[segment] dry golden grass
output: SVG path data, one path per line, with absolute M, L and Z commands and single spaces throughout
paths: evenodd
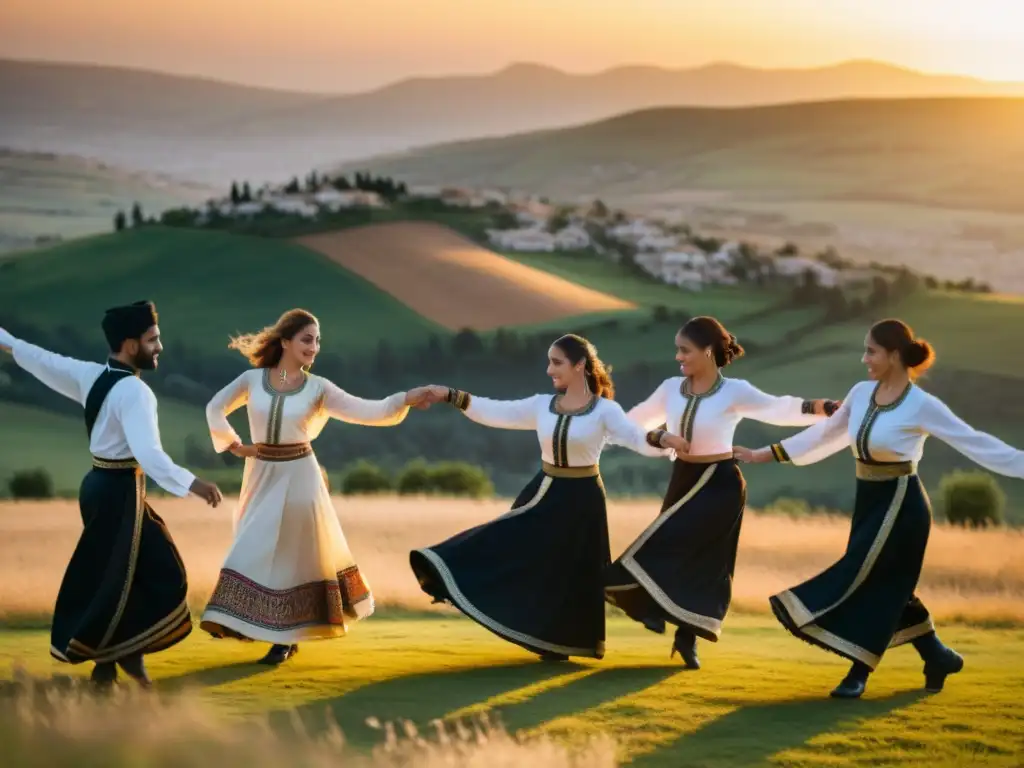
M 392 497 L 336 497 L 335 502 L 353 553 L 368 576 L 378 604 L 418 609 L 431 608 L 407 565 L 410 549 L 434 544 L 463 529 L 495 517 L 509 507 L 506 500 L 399 499 Z M 1024 623 L 1024 532 L 1012 529 L 969 531 L 937 523 L 932 534 L 919 593 L 939 618 L 984 622 Z M 0 618 L 47 616 L 81 527 L 76 501 L 0 503 Z M 745 610 L 767 612 L 767 596 L 801 581 L 835 560 L 843 551 L 848 531 L 846 518 L 821 516 L 793 518 L 784 515 L 749 512 L 744 523 L 734 587 L 734 607 Z M 188 566 L 194 605 L 201 606 L 210 593 L 230 541 L 234 498 L 214 511 L 196 499 L 154 499 L 154 506 L 167 522 Z M 609 510 L 613 556 L 621 552 L 657 513 L 657 501 L 611 501 Z
M 633 304 L 518 263 L 480 247 L 447 227 L 430 223 L 403 222 L 373 225 L 299 238 L 298 243 L 321 253 L 385 291 L 423 316 L 451 330 L 470 328 L 478 330 L 545 322 L 597 312 L 636 309 Z
M 349 747 L 343 733 L 327 710 L 327 728 L 313 737 L 295 716 L 292 728 L 272 727 L 268 718 L 251 717 L 245 722 L 227 720 L 195 693 L 163 698 L 138 693 L 137 689 L 122 687 L 99 697 L 85 683 L 68 678 L 40 679 L 15 669 L 14 680 L 0 684 L 0 731 L 7 766 L 81 766 L 85 752 L 89 765 L 182 767 L 200 765 L 294 766 L 360 768 L 510 768 L 528 764 L 541 768 L 613 768 L 616 764 L 614 742 L 605 736 L 592 739 L 574 749 L 557 744 L 547 736 L 512 737 L 485 713 L 469 719 L 432 723 L 430 732 L 421 734 L 411 722 L 378 722 L 372 717 L 366 721 L 381 732 L 380 745 L 368 752 Z

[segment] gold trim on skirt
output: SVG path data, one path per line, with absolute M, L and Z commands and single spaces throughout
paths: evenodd
M 255 444 L 257 449 L 256 458 L 263 461 L 276 462 L 286 462 L 303 458 L 312 454 L 313 450 L 309 442 L 281 444 L 273 444 L 259 443 Z
M 141 468 L 135 458 L 113 460 L 92 456 L 92 466 L 97 469 L 110 470 L 133 470 Z
M 547 462 L 542 462 L 542 468 L 544 473 L 550 477 L 561 478 L 576 478 L 595 477 L 600 475 L 599 465 L 565 467 L 556 466 Z
M 899 462 L 879 464 L 867 463 L 857 459 L 856 466 L 856 475 L 858 479 L 869 481 L 886 481 L 916 474 L 916 467 L 914 462 Z

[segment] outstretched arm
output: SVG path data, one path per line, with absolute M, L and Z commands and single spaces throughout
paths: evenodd
M 447 402 L 463 412 L 470 419 L 485 426 L 514 430 L 529 430 L 536 429 L 540 395 L 516 400 L 496 400 L 476 396 L 464 391 L 435 385 L 426 388 L 431 402 Z
M 989 471 L 1011 477 L 1024 478 L 1024 451 L 1018 450 L 989 434 L 976 430 L 954 414 L 951 409 L 935 397 L 929 396 L 921 410 L 921 426 L 928 433 L 940 439 L 965 456 Z
M 807 400 L 792 396 L 777 396 L 769 395 L 748 382 L 735 379 L 738 394 L 734 406 L 736 412 L 744 418 L 779 426 L 805 426 L 814 424 L 831 415 L 838 409 L 838 404 L 830 400 Z
M 247 374 L 243 373 L 217 393 L 206 406 L 206 416 L 215 451 L 220 453 L 243 441 L 227 420 L 227 416 L 247 403 L 249 395 L 248 379 Z
M 830 417 L 776 444 L 756 450 L 752 450 L 737 446 L 734 450 L 736 457 L 741 461 L 751 463 L 763 463 L 773 461 L 784 463 L 792 463 L 799 466 L 812 464 L 823 460 L 849 446 L 848 428 L 850 415 L 852 389 L 841 407 Z
M 665 424 L 667 419 L 667 411 L 668 393 L 673 386 L 678 386 L 678 379 L 668 379 L 663 382 L 648 398 L 634 406 L 626 414 L 629 420 L 647 430 L 652 430 Z
M 105 366 L 97 363 L 82 361 L 60 355 L 18 339 L 6 331 L 0 329 L 0 346 L 12 354 L 16 363 L 24 370 L 55 391 L 83 405 L 90 388 Z
M 113 404 L 115 408 L 132 454 L 147 476 L 167 491 L 179 497 L 187 496 L 197 479 L 193 473 L 175 464 L 162 448 L 157 419 L 157 400 L 152 391 L 141 381 L 131 380 L 127 383 L 120 384 Z
M 689 450 L 689 445 L 683 438 L 660 429 L 648 430 L 631 420 L 617 403 L 612 402 L 604 410 L 603 421 L 609 443 L 622 446 L 642 455 L 652 457 L 659 457 L 668 455 L 667 449 L 673 449 L 678 453 L 683 454 Z
M 350 394 L 324 378 L 323 382 L 324 390 L 323 408 L 328 416 L 345 422 L 367 426 L 385 427 L 400 424 L 406 417 L 409 411 L 410 393 L 400 392 L 381 400 L 368 400 Z

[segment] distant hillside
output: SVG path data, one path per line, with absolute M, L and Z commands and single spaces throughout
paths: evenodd
M 159 174 L 130 171 L 83 157 L 43 153 L 24 153 L 0 147 L 0 251 L 25 248 L 41 239 L 68 238 L 108 231 L 113 227 L 112 219 L 118 209 L 128 212 L 134 201 L 139 201 L 146 215 L 157 214 L 169 207 L 200 201 L 210 196 L 211 190 Z
M 127 69 L 0 60 L 0 103 L 4 104 L 0 144 L 100 156 L 126 165 L 221 181 L 232 176 L 281 177 L 308 166 L 441 141 L 510 133 L 575 124 L 643 108 L 666 105 L 732 106 L 861 97 L 1024 95 L 1024 84 L 994 83 L 968 78 L 926 74 L 877 62 L 853 62 L 806 70 L 764 70 L 725 64 L 678 70 L 628 65 L 593 74 L 571 74 L 536 64 L 517 64 L 490 74 L 408 79 L 367 93 L 336 95 L 293 93 Z
M 822 199 L 903 202 L 1021 212 L 1024 206 L 1024 99 L 918 99 L 845 101 L 745 108 L 662 108 L 633 113 L 579 127 L 442 145 L 365 161 L 359 165 L 412 182 L 509 186 L 561 197 L 595 194 L 612 197 L 663 192 L 679 189 L 712 191 L 768 199 Z

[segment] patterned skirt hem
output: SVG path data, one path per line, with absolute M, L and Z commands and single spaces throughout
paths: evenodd
M 881 661 L 880 657 L 812 624 L 797 626 L 780 600 L 774 596 L 770 598 L 770 603 L 773 613 L 782 626 L 795 637 L 811 645 L 830 652 L 852 662 L 862 662 L 873 671 Z

